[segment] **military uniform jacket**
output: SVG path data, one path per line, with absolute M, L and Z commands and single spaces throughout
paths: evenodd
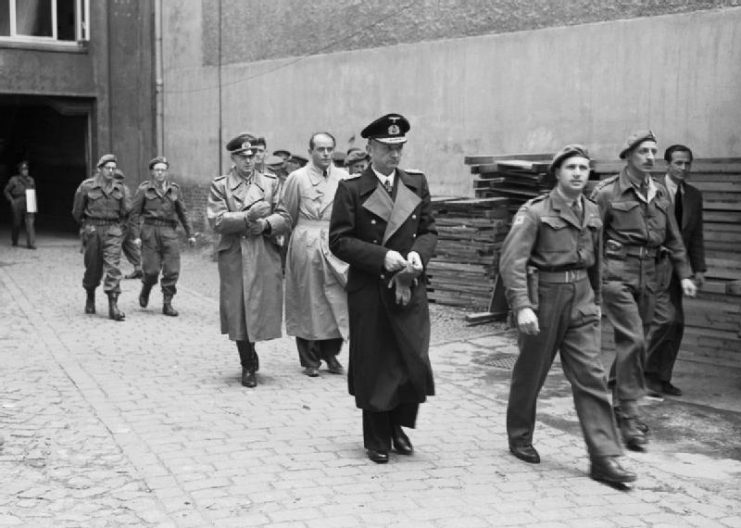
M 504 242 L 501 252 L 499 271 L 511 309 L 515 313 L 524 308 L 535 308 L 529 294 L 528 283 L 528 265 L 544 271 L 586 270 L 595 295 L 596 305 L 601 303 L 601 250 L 602 224 L 599 207 L 593 202 L 581 196 L 583 212 L 581 220 L 555 188 L 550 193 L 530 200 L 521 207 L 515 216 L 510 230 Z
M 590 197 L 599 205 L 604 226 L 604 245 L 609 251 L 611 243 L 616 247 L 642 246 L 656 251 L 661 245 L 669 249 L 675 270 L 680 279 L 688 278 L 691 274 L 685 247 L 675 219 L 674 210 L 665 187 L 659 186 L 651 179 L 647 199 L 639 194 L 630 181 L 626 168 L 618 175 L 599 182 Z
M 396 304 L 393 291 L 388 288 L 389 275 L 384 268 L 386 251 L 397 250 L 405 259 L 410 251 L 417 251 L 425 267 L 433 255 L 437 239 L 428 185 L 424 174 L 412 175 L 397 169 L 393 199 L 383 188 L 370 167 L 366 171 L 339 183 L 334 201 L 329 234 L 329 247 L 336 256 L 350 265 L 347 287 L 350 329 L 350 358 L 348 370 L 349 392 L 355 396 L 357 407 L 373 411 L 389 411 L 404 402 L 422 402 L 435 391 L 428 353 L 430 331 L 428 304 L 423 276 L 413 289 L 410 303 L 403 308 Z
M 25 191 L 28 189 L 35 189 L 35 184 L 34 179 L 30 176 L 25 177 L 22 175 L 14 175 L 9 180 L 4 189 L 4 195 L 10 202 L 14 202 L 18 200 L 21 200 L 25 201 L 26 197 Z
M 178 185 L 170 182 L 166 182 L 163 190 L 154 181 L 148 180 L 138 187 L 134 197 L 131 215 L 132 219 L 133 238 L 140 238 L 140 219 L 150 219 L 168 222 L 174 229 L 179 219 L 182 224 L 187 237 L 191 236 L 192 230 L 187 215 L 186 206 L 182 198 L 182 194 Z
M 218 177 L 212 182 L 207 203 L 207 217 L 211 227 L 221 236 L 217 248 L 220 283 L 220 305 L 221 331 L 233 340 L 261 341 L 280 337 L 283 310 L 282 271 L 280 255 L 272 237 L 287 233 L 291 225 L 290 215 L 278 205 L 278 181 L 275 177 L 256 172 L 248 183 L 233 170 L 227 175 Z M 271 236 L 264 235 L 250 236 L 246 212 L 259 201 L 266 201 L 271 207 L 272 213 L 265 218 L 271 224 Z
M 83 224 L 86 218 L 94 219 L 124 222 L 128 217 L 131 207 L 130 193 L 120 181 L 114 180 L 106 192 L 106 183 L 102 176 L 97 175 L 92 178 L 84 180 L 77 189 L 74 197 L 72 215 L 78 223 Z

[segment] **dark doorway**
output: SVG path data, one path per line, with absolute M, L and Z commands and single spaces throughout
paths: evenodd
M 0 95 L 0 184 L 3 188 L 10 177 L 17 173 L 16 166 L 22 159 L 30 162 L 30 175 L 36 180 L 38 207 L 36 225 L 38 230 L 70 232 L 76 231 L 77 227 L 70 214 L 74 192 L 80 182 L 91 175 L 89 159 L 89 127 L 93 104 L 91 100 L 77 98 L 49 97 L 14 95 Z M 10 213 L 8 204 L 3 197 L 0 207 L 0 223 L 7 226 L 10 222 Z

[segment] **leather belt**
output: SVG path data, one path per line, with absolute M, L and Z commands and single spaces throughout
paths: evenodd
M 175 228 L 177 224 L 175 221 L 171 220 L 157 218 L 145 217 L 144 220 L 144 224 L 148 225 L 159 226 L 171 227 Z
M 121 220 L 117 218 L 102 218 L 86 217 L 84 221 L 85 224 L 97 225 L 100 226 L 111 225 L 115 225 L 121 223 Z
M 642 246 L 634 246 L 626 245 L 625 248 L 627 256 L 635 257 L 641 259 L 652 259 L 656 258 L 658 248 L 654 247 Z
M 588 278 L 587 270 L 583 269 L 573 269 L 575 270 L 553 271 L 544 271 L 538 270 L 537 276 L 539 281 L 550 283 L 570 283 L 579 281 Z

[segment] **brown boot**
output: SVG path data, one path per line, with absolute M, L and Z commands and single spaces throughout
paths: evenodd
M 163 305 L 162 312 L 164 315 L 171 316 L 175 317 L 179 315 L 179 312 L 174 309 L 171 304 L 172 300 L 172 295 L 165 295 L 163 301 Z
M 92 289 L 86 289 L 87 296 L 86 301 L 85 308 L 84 310 L 85 314 L 96 314 L 95 299 L 95 288 Z
M 109 318 L 116 321 L 123 321 L 125 318 L 125 314 L 120 310 L 117 305 L 118 293 L 108 293 L 109 305 Z

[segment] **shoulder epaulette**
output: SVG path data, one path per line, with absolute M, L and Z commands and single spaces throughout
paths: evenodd
M 418 175 L 425 176 L 424 172 L 418 169 L 403 169 L 407 174 L 414 175 Z
M 597 183 L 593 191 L 596 191 L 601 189 L 608 185 L 613 183 L 618 180 L 619 176 L 619 174 L 617 174 L 609 177 Z
M 226 175 L 218 175 L 220 176 L 216 176 L 213 181 L 219 181 L 223 180 L 228 176 Z
M 277 179 L 277 177 L 275 174 L 267 172 L 260 173 L 263 175 L 263 176 L 271 179 Z

